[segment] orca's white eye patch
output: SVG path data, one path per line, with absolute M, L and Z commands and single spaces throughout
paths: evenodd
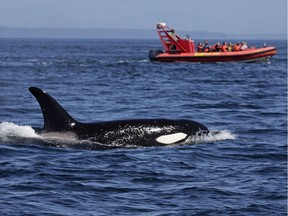
M 176 143 L 186 138 L 187 136 L 187 134 L 180 132 L 172 134 L 171 134 L 159 136 L 160 137 L 156 138 L 156 141 L 163 144 L 171 144 Z

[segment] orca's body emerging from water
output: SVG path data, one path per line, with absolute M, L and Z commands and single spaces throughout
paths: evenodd
M 112 147 L 133 146 L 131 147 L 140 146 L 146 147 L 149 146 L 160 146 L 185 142 L 190 137 L 196 135 L 207 134 L 208 130 L 205 126 L 195 121 L 183 120 L 152 119 L 123 120 L 92 123 L 81 123 L 72 118 L 63 108 L 63 107 L 46 92 L 36 87 L 30 87 L 29 90 L 37 100 L 42 110 L 44 121 L 44 126 L 41 132 L 43 134 L 51 133 L 60 135 L 63 134 L 67 134 L 71 135 L 78 140 L 86 140 L 102 144 L 103 146 Z

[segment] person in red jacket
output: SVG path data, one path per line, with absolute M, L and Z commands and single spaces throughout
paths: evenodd
M 227 42 L 223 42 L 221 49 L 222 52 L 227 52 Z
M 235 46 L 233 51 L 240 51 L 241 47 L 239 41 Z

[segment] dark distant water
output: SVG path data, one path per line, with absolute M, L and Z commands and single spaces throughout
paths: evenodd
M 147 58 L 149 49 L 159 49 L 160 41 L 130 40 L 19 40 L 0 39 L 0 215 L 250 215 L 287 215 L 287 52 L 286 41 L 266 41 L 267 44 L 277 46 L 278 52 L 269 63 L 243 64 L 152 63 Z M 198 121 L 207 126 L 214 133 L 199 140 L 185 145 L 133 149 L 125 148 L 103 151 L 90 151 L 84 148 L 75 148 L 73 141 L 66 140 L 60 145 L 49 146 L 47 140 L 35 133 L 34 129 L 42 127 L 43 122 L 40 108 L 34 97 L 28 91 L 29 86 L 37 86 L 44 89 L 57 99 L 74 118 L 84 122 L 142 118 L 163 118 L 178 119 L 183 118 Z M 265 41 L 249 41 L 250 45 L 261 46 Z

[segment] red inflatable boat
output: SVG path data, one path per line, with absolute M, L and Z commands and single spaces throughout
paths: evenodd
M 167 27 L 165 23 L 157 23 L 157 32 L 164 48 L 164 51 L 160 50 L 154 51 L 149 51 L 149 56 L 150 60 L 154 61 L 167 62 L 198 62 L 202 63 L 217 62 L 247 62 L 266 61 L 272 56 L 276 54 L 276 48 L 271 46 L 269 47 L 257 48 L 253 47 L 238 51 L 225 49 L 216 51 L 211 48 L 207 50 L 199 51 L 195 51 L 194 41 L 189 38 L 182 38 L 177 34 L 176 34 L 174 29 Z

